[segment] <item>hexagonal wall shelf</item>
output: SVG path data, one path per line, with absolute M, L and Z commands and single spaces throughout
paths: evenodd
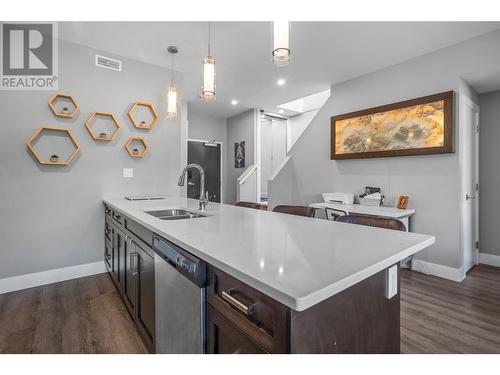
M 116 118 L 112 113 L 104 112 L 93 112 L 90 116 L 85 123 L 85 126 L 93 139 L 97 141 L 111 141 L 115 139 L 121 128 Z M 99 133 L 99 135 L 95 134 L 92 128 L 92 124 L 97 117 L 106 117 L 112 120 L 114 126 L 114 130 L 110 136 L 106 133 Z
M 153 128 L 155 124 L 159 117 L 153 105 L 149 103 L 141 102 L 135 102 L 129 111 L 128 115 L 135 128 L 149 130 Z M 145 121 L 137 121 L 136 116 L 136 110 L 141 107 L 143 107 L 148 109 L 151 115 L 152 120 L 148 123 Z
M 50 99 L 48 103 L 49 107 L 56 116 L 60 117 L 69 118 L 73 118 L 79 110 L 79 106 L 74 97 L 68 94 L 56 93 Z M 70 106 L 66 107 L 59 108 L 58 102 L 64 101 L 72 104 Z
M 139 158 L 143 158 L 148 150 L 148 146 L 144 138 L 139 136 L 132 136 L 134 137 L 130 137 L 125 145 L 125 148 L 128 153 L 130 157 Z M 142 143 L 141 148 L 137 148 L 137 143 Z M 136 144 L 136 146 L 133 145 Z
M 65 128 L 58 128 L 47 126 L 43 126 L 36 130 L 34 134 L 29 139 L 26 144 L 29 149 L 40 164 L 47 165 L 59 165 L 63 166 L 69 164 L 79 152 L 80 148 L 78 143 L 69 129 Z M 57 155 L 53 155 L 48 159 L 43 159 L 37 151 L 34 146 L 35 141 L 40 137 L 42 137 L 44 132 L 48 132 L 46 131 L 51 131 L 64 133 L 70 140 L 74 146 L 74 150 L 70 154 L 67 159 L 63 161 L 59 161 Z

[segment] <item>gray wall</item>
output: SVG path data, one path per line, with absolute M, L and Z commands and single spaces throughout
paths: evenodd
M 226 153 L 227 161 L 226 197 L 227 198 L 226 203 L 235 203 L 237 198 L 237 193 L 236 180 L 244 171 L 248 167 L 254 163 L 254 130 L 256 118 L 256 111 L 252 109 L 227 119 L 227 144 L 228 152 Z M 234 168 L 234 143 L 244 141 L 245 140 L 246 150 L 245 168 Z
M 188 139 L 205 140 L 214 140 L 222 143 L 222 172 L 221 170 L 222 178 L 222 203 L 227 202 L 227 195 L 225 183 L 227 172 L 227 154 L 229 149 L 227 142 L 227 122 L 225 118 L 215 117 L 197 113 L 188 108 Z
M 500 237 L 498 219 L 498 214 L 500 211 L 500 150 L 498 146 L 500 138 L 500 91 L 496 91 L 489 93 L 480 95 L 480 161 L 480 189 L 479 212 L 479 222 L 480 248 L 481 252 L 500 256 Z
M 165 89 L 168 84 L 169 71 L 158 67 L 124 59 L 122 73 L 95 67 L 94 56 L 96 52 L 112 57 L 107 53 L 60 41 L 59 50 L 59 91 L 74 95 L 81 107 L 81 112 L 75 119 L 67 120 L 55 118 L 48 108 L 47 101 L 54 92 L 42 91 L 0 91 L 0 111 L 2 118 L 0 129 L 0 260 L 0 278 L 99 261 L 103 259 L 103 211 L 101 201 L 102 197 L 154 193 L 179 194 L 176 184 L 181 165 L 181 120 L 167 121 L 165 117 Z M 34 131 L 43 124 L 70 128 L 80 144 L 81 152 L 70 166 L 62 167 L 42 166 L 36 163 L 24 144 Z M 112 143 L 96 142 L 92 140 L 83 125 L 90 113 L 97 110 L 114 112 L 123 127 L 119 135 Z M 152 131 L 140 131 L 133 128 L 126 114 L 135 100 L 151 101 L 156 107 L 161 118 Z M 130 135 L 143 135 L 149 144 L 150 152 L 144 159 L 131 159 L 122 146 Z M 122 167 L 134 168 L 134 179 L 122 179 Z
M 420 252 L 417 257 L 426 261 L 456 268 L 461 266 L 459 207 L 459 155 L 457 154 L 334 161 L 330 160 L 330 117 L 340 114 L 453 89 L 459 94 L 470 94 L 460 76 L 471 71 L 494 69 L 500 58 L 500 32 L 496 31 L 460 44 L 354 79 L 333 86 L 330 98 L 291 150 L 289 163 L 272 182 L 270 188 L 270 207 L 282 203 L 304 204 L 322 200 L 321 193 L 331 191 L 359 191 L 365 185 L 380 186 L 389 198 L 387 204 L 394 205 L 397 197 L 403 194 L 410 195 L 410 206 L 417 209 L 413 222 L 413 231 L 436 235 L 436 244 Z M 456 146 L 458 137 L 458 108 L 456 108 L 455 134 Z

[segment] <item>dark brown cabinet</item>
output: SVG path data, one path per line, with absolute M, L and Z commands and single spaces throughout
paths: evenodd
M 214 309 L 224 316 L 243 335 L 256 343 L 266 351 L 270 353 L 286 353 L 288 349 L 288 333 L 287 329 L 290 317 L 290 309 L 266 295 L 222 271 L 212 266 L 208 266 L 207 302 Z M 223 334 L 220 330 L 230 328 L 226 325 L 220 326 L 218 335 Z
M 107 272 L 112 272 L 112 259 L 113 259 L 111 242 L 105 241 L 104 248 L 104 258 L 106 269 L 109 271 Z
M 137 261 L 138 261 L 136 274 L 138 287 L 136 313 L 137 317 L 137 321 L 141 328 L 150 339 L 154 343 L 155 323 L 155 285 L 154 262 L 154 257 L 149 253 L 138 245 L 137 243 L 133 242 L 137 256 Z
M 121 214 L 110 210 L 109 214 L 105 208 L 105 248 L 104 259 L 110 275 L 121 295 L 130 314 L 135 321 L 138 330 L 149 349 L 154 353 L 155 329 L 155 290 L 154 257 L 153 250 L 144 242 L 126 229 L 127 219 Z M 110 229 L 110 242 L 106 238 L 108 224 Z M 147 231 L 144 227 L 143 237 L 147 237 Z
M 213 266 L 208 265 L 207 306 L 207 337 L 209 353 L 370 353 L 399 353 L 400 337 L 399 327 L 400 315 L 400 301 L 399 294 L 389 299 L 385 297 L 386 279 L 386 269 L 303 311 L 296 311 L 285 306 L 275 300 Z
M 207 353 L 212 354 L 263 354 L 267 353 L 265 350 L 249 337 L 245 334 L 228 319 L 226 318 L 210 305 L 208 305 L 207 312 Z
M 135 309 L 137 298 L 137 287 L 138 259 L 138 254 L 130 238 L 127 238 L 125 252 L 125 260 L 124 264 L 125 268 L 125 286 L 123 295 L 127 307 L 132 315 L 135 316 Z
M 119 230 L 114 226 L 112 228 L 112 254 L 111 271 L 111 275 L 113 280 L 118 287 L 120 282 L 119 279 L 119 273 L 120 249 L 122 245 L 122 238 Z

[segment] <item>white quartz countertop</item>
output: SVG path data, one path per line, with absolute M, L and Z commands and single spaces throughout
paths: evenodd
M 209 202 L 205 213 L 208 217 L 180 220 L 161 220 L 144 212 L 152 210 L 170 208 L 186 208 L 197 211 L 199 201 L 180 197 L 168 197 L 164 200 L 146 201 L 128 201 L 123 198 L 103 200 L 108 205 L 130 217 L 159 235 L 289 307 L 298 311 L 304 310 L 340 292 L 434 243 L 436 239 L 432 236 L 296 216 Z

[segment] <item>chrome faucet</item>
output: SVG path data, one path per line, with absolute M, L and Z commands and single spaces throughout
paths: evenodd
M 200 187 L 199 210 L 204 211 L 207 204 L 209 200 L 208 197 L 209 196 L 208 192 L 205 192 L 205 185 L 204 176 L 205 174 L 203 168 L 199 165 L 194 163 L 190 163 L 184 168 L 178 181 L 178 186 L 183 186 L 184 184 L 186 173 L 190 168 L 194 168 L 198 170 L 200 174 Z

